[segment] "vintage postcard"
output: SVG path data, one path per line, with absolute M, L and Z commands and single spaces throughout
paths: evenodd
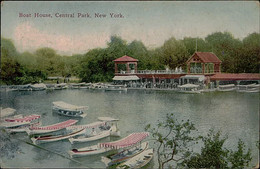
M 260 6 L 258 1 L 121 1 L 1 1 L 1 67 L 0 92 L 1 96 L 0 147 L 0 167 L 6 168 L 161 168 L 259 168 L 259 133 L 260 47 L 259 18 Z

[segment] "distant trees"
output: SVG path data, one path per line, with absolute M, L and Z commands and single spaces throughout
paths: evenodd
M 84 54 L 78 54 L 71 56 L 62 56 L 56 53 L 56 51 L 50 48 L 40 48 L 33 53 L 27 52 L 19 53 L 10 39 L 1 38 L 1 77 L 2 83 L 11 84 L 21 84 L 43 80 L 48 76 L 61 76 L 66 77 L 75 76 L 79 77 L 86 82 L 111 81 L 114 75 L 114 65 L 113 60 L 122 56 L 127 55 L 135 58 L 139 60 L 138 65 L 138 70 L 158 70 L 168 68 L 173 69 L 176 67 L 182 67 L 185 69 L 187 60 L 196 50 L 202 52 L 214 52 L 222 61 L 222 72 L 237 73 L 259 73 L 260 61 L 260 33 L 254 33 L 250 34 L 242 40 L 234 38 L 232 34 L 228 32 L 216 32 L 207 36 L 205 39 L 188 37 L 178 40 L 172 37 L 165 41 L 163 45 L 154 49 L 149 49 L 140 41 L 135 40 L 129 43 L 120 37 L 115 35 L 110 38 L 106 48 L 97 48 L 90 50 Z

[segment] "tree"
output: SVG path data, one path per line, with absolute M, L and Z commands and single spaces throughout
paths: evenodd
M 238 142 L 238 149 L 237 151 L 233 151 L 226 148 L 224 148 L 224 144 L 227 139 L 227 136 L 223 137 L 221 136 L 221 132 L 219 131 L 215 133 L 214 130 L 210 130 L 206 137 L 202 137 L 202 140 L 204 145 L 201 149 L 201 153 L 196 153 L 183 161 L 182 165 L 185 167 L 192 168 L 241 168 L 248 167 L 249 163 L 251 160 L 251 152 L 250 148 L 246 153 L 244 153 L 245 149 L 245 147 L 244 143 L 240 140 Z
M 162 58 L 162 62 L 166 65 L 170 67 L 169 68 L 173 69 L 177 67 L 184 67 L 186 66 L 186 62 L 188 58 L 189 57 L 185 46 L 183 42 L 177 40 L 173 37 L 163 43 L 162 50 L 163 54 Z
M 223 72 L 235 73 L 236 72 L 237 63 L 241 47 L 242 47 L 242 43 L 239 39 L 235 39 L 231 33 L 227 32 L 221 33 L 223 32 L 215 32 L 215 33 L 208 35 L 205 39 L 207 43 L 211 46 L 212 50 L 212 52 L 216 54 L 220 59 L 222 62 L 221 66 Z
M 139 60 L 137 61 L 139 61 L 138 68 L 142 70 L 145 69 L 146 69 L 147 65 L 149 62 L 149 60 L 148 51 L 144 45 L 141 41 L 137 41 L 135 40 L 133 41 L 128 45 L 129 55 L 134 58 Z
M 191 155 L 191 151 L 190 146 L 198 139 L 192 136 L 192 132 L 196 130 L 193 123 L 189 122 L 189 120 L 185 121 L 177 122 L 179 121 L 175 119 L 173 114 L 167 114 L 165 122 L 162 122 L 158 121 L 156 128 L 152 128 L 150 124 L 146 126 L 145 130 L 150 132 L 156 145 L 156 153 L 158 157 L 159 169 L 163 169 L 167 163 L 175 161 L 178 164 L 176 165 L 181 164 L 182 160 L 186 159 L 187 158 Z
M 200 52 L 210 52 L 212 50 L 209 44 L 205 42 L 202 38 L 196 38 L 186 37 L 181 41 L 183 42 L 185 46 L 189 56 L 193 55 L 196 51 L 196 42 L 197 44 L 197 51 Z
M 245 153 L 244 154 L 245 150 L 245 146 L 244 142 L 240 139 L 239 138 L 237 149 L 237 151 L 231 151 L 230 154 L 229 159 L 228 159 L 231 164 L 231 168 L 234 169 L 240 168 L 249 167 L 249 164 L 252 159 L 251 155 L 251 151 L 250 149 Z

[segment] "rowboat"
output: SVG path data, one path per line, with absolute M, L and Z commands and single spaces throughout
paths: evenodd
M 236 88 L 234 84 L 228 84 L 226 85 L 219 85 L 218 90 L 219 91 L 234 91 Z
M 253 83 L 255 84 L 241 85 L 237 85 L 237 91 L 239 92 L 243 92 L 252 93 L 259 92 L 260 86 L 259 84 L 257 84 Z
M 178 86 L 178 90 L 176 91 L 183 93 L 193 93 L 191 94 L 195 93 L 193 94 L 197 93 L 201 93 L 202 90 L 199 89 L 200 86 L 199 85 L 191 84 L 183 84 L 185 85 Z
M 38 83 L 40 84 L 36 84 L 30 85 L 30 86 L 33 91 L 39 91 L 47 89 L 46 85 L 43 83 Z
M 40 118 L 42 116 L 35 114 L 27 116 L 20 115 L 12 116 L 14 117 L 5 118 L 3 122 L 1 122 L 1 127 L 8 128 L 12 128 L 26 125 L 30 124 L 35 120 Z
M 1 111 L 0 115 L 1 119 L 4 117 L 10 116 L 14 114 L 16 110 L 12 108 L 8 108 L 2 109 L 1 107 L 0 113 Z
M 54 90 L 58 90 L 67 89 L 68 88 L 66 83 L 63 83 L 59 84 L 55 84 L 53 88 Z
M 41 126 L 41 122 L 32 122 L 29 124 L 23 125 L 21 126 L 11 127 L 4 129 L 9 133 L 20 133 L 25 132 L 29 129 L 28 128 L 32 127 Z
M 64 134 L 54 135 L 39 136 L 35 136 L 31 138 L 32 142 L 35 144 L 46 143 L 51 142 L 58 141 L 70 138 L 74 136 L 84 134 L 84 129 L 79 129 L 77 130 L 76 130 L 72 132 Z
M 56 131 L 61 130 L 74 124 L 77 122 L 78 122 L 78 120 L 74 120 L 70 119 L 71 120 L 64 121 L 60 123 L 58 123 L 51 125 L 47 126 L 31 127 L 26 130 L 27 134 L 30 135 L 37 134 L 41 134 L 48 133 Z
M 146 150 L 149 146 L 149 143 L 147 142 L 145 142 L 140 145 L 136 146 L 135 146 L 129 149 L 126 149 L 115 154 L 104 157 L 106 156 L 102 156 L 101 158 L 101 161 L 105 163 L 106 167 L 115 166 L 141 153 Z
M 88 109 L 88 106 L 78 106 L 66 103 L 62 101 L 55 101 L 57 102 L 53 102 L 53 111 L 56 112 L 61 115 L 73 117 L 79 117 L 83 118 L 87 116 L 86 115 L 88 114 L 83 111 Z
M 88 142 L 97 140 L 110 136 L 110 135 L 115 136 L 119 136 L 120 134 L 118 128 L 117 130 L 117 125 L 114 124 L 113 121 L 117 121 L 119 119 L 107 118 L 106 121 L 101 120 L 101 122 L 96 122 L 86 125 L 77 125 L 69 127 L 66 129 L 68 130 L 72 128 L 84 128 L 85 130 L 85 135 L 71 138 L 68 140 L 72 143 L 71 144 L 84 142 Z M 109 123 L 112 122 L 112 123 L 110 126 Z M 102 117 L 98 119 L 102 119 Z M 94 132 L 96 133 L 93 133 Z
M 147 150 L 146 150 L 130 159 L 123 163 L 118 166 L 117 165 L 117 169 L 121 169 L 124 168 L 122 169 L 130 168 L 134 169 L 141 168 L 147 165 L 152 159 L 154 154 L 153 149 L 149 149 Z
M 105 91 L 127 91 L 127 88 L 123 85 L 108 85 L 105 87 Z
M 130 147 L 134 145 L 135 145 L 143 140 L 150 135 L 149 134 L 148 132 L 142 132 L 140 133 L 133 133 L 122 139 L 117 141 L 112 142 L 100 143 L 99 144 L 88 147 L 86 147 L 78 149 L 72 149 L 72 150 L 68 152 L 71 157 L 80 157 L 84 156 L 93 155 L 99 154 L 111 151 Z

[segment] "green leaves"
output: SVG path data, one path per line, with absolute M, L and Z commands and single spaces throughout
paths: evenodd
M 248 167 L 249 163 L 251 160 L 251 152 L 250 148 L 246 153 L 244 153 L 245 149 L 245 147 L 244 143 L 240 140 L 238 142 L 238 146 L 237 151 L 230 150 L 226 148 L 224 148 L 224 144 L 227 139 L 227 136 L 221 136 L 221 132 L 219 131 L 215 133 L 214 130 L 210 129 L 209 133 L 204 137 L 200 136 L 205 146 L 201 148 L 201 153 L 199 154 L 197 153 L 187 158 L 183 161 L 182 165 L 189 168 L 241 168 Z
M 188 157 L 191 153 L 189 149 L 190 146 L 197 140 L 195 137 L 191 136 L 191 132 L 195 130 L 194 124 L 189 121 L 190 120 L 178 122 L 179 121 L 175 118 L 173 114 L 167 114 L 164 122 L 158 121 L 158 122 L 155 128 L 152 128 L 150 124 L 148 124 L 145 128 L 147 132 L 148 130 L 155 141 L 154 142 L 157 146 L 157 153 L 159 165 L 160 168 L 164 168 L 164 164 L 165 165 L 171 161 L 177 161 L 181 162 L 180 158 Z

